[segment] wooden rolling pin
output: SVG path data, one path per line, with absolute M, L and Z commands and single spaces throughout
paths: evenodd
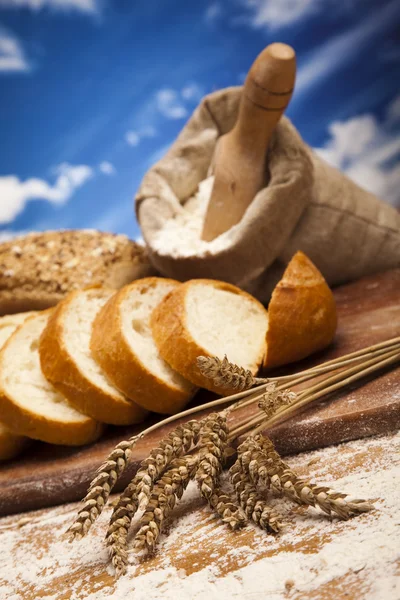
M 273 43 L 267 47 L 258 55 L 247 76 L 243 89 L 237 122 L 231 131 L 219 139 L 214 159 L 214 171 L 215 179 L 203 226 L 202 239 L 206 241 L 212 240 L 238 223 L 258 191 L 266 184 L 266 153 L 271 134 L 289 102 L 293 91 L 296 71 L 296 59 L 294 50 L 290 46 L 280 43 Z

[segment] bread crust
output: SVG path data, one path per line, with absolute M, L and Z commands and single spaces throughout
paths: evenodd
M 180 286 L 179 282 L 169 279 L 153 277 L 142 279 L 126 286 L 113 295 L 97 315 L 93 326 L 91 342 L 91 348 L 93 355 L 98 363 L 114 384 L 136 403 L 149 410 L 164 414 L 173 414 L 183 409 L 193 395 L 194 390 L 187 393 L 178 388 L 172 387 L 149 370 L 140 360 L 129 344 L 123 330 L 120 307 L 125 298 L 136 288 L 143 289 L 156 285 L 161 281 L 173 285 Z
M 48 308 L 58 303 L 68 292 L 92 285 L 100 285 L 116 289 L 136 279 L 153 274 L 155 270 L 150 263 L 145 248 L 123 235 L 117 235 L 91 230 L 63 230 L 29 234 L 0 244 L 0 315 Z
M 249 299 L 260 307 L 266 312 L 265 308 L 261 303 L 248 293 L 231 284 L 219 281 L 206 279 L 198 279 L 185 282 L 169 293 L 152 313 L 151 322 L 152 333 L 161 355 L 167 363 L 184 377 L 194 384 L 219 394 L 228 395 L 235 391 L 231 389 L 222 389 L 213 385 L 212 381 L 201 374 L 197 367 L 196 360 L 198 356 L 212 356 L 205 349 L 198 345 L 191 335 L 186 323 L 185 297 L 191 286 L 199 284 L 206 284 L 218 289 L 241 295 Z M 262 347 L 256 361 L 251 370 L 255 375 L 262 363 L 266 347 Z
M 318 269 L 305 254 L 299 251 L 294 256 L 288 265 L 281 280 L 274 289 L 268 309 L 269 319 L 269 325 L 266 337 L 267 343 L 267 349 L 263 365 L 268 368 L 280 366 L 300 360 L 319 350 L 323 349 L 331 343 L 334 337 L 337 325 L 336 305 L 332 292 Z
M 0 461 L 5 460 L 9 460 L 17 456 L 29 444 L 29 438 L 14 434 L 0 422 Z M 35 314 L 34 312 L 29 312 L 27 313 L 20 313 L 8 315 L 0 317 L 0 349 L 11 335 L 26 319 Z M 2 328 L 12 329 L 12 330 L 3 341 Z
M 29 438 L 12 433 L 11 431 L 1 424 L 0 425 L 0 461 L 10 460 L 20 454 L 29 443 Z
M 144 409 L 129 400 L 118 397 L 117 393 L 113 396 L 105 392 L 89 380 L 84 374 L 67 351 L 64 339 L 64 319 L 70 305 L 81 292 L 76 291 L 70 293 L 53 311 L 43 332 L 40 340 L 39 351 L 41 367 L 44 375 L 57 390 L 61 392 L 76 409 L 96 420 L 105 423 L 117 425 L 127 425 L 142 422 L 147 413 Z M 97 293 L 101 294 L 109 291 L 99 289 Z
M 94 442 L 102 433 L 105 427 L 100 423 L 82 414 L 82 421 L 64 422 L 38 414 L 34 411 L 21 406 L 8 395 L 2 384 L 5 352 L 21 328 L 29 321 L 38 317 L 38 315 L 34 315 L 26 320 L 10 337 L 0 352 L 0 410 L 2 421 L 10 430 L 20 435 L 59 445 L 79 446 Z
M 0 388 L 0 408 L 2 416 L 2 420 L 6 426 L 24 436 L 50 443 L 58 445 L 78 446 L 88 444 L 98 439 L 104 430 L 104 426 L 100 423 L 88 417 L 80 422 L 62 422 L 44 417 L 15 404 L 13 400 L 5 394 L 4 390 Z

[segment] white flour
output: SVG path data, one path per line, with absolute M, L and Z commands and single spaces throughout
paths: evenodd
M 301 455 L 287 461 L 301 472 L 307 472 L 313 479 L 327 484 L 354 497 L 379 498 L 376 511 L 345 522 L 331 521 L 313 510 L 289 511 L 293 505 L 284 502 L 290 527 L 276 538 L 250 526 L 241 532 L 231 533 L 204 508 L 195 485 L 191 485 L 178 508 L 179 517 L 171 523 L 169 535 L 162 537 L 156 568 L 148 565 L 138 566 L 133 553 L 127 575 L 115 582 L 109 575 L 104 580 L 100 577 L 106 570 L 111 574 L 103 541 L 109 510 L 95 525 L 89 535 L 80 542 L 69 544 L 60 537 L 71 522 L 77 505 L 48 510 L 42 523 L 38 516 L 19 529 L 12 525 L 17 519 L 11 516 L 0 522 L 0 543 L 2 550 L 0 577 L 1 600 L 24 600 L 43 596 L 48 600 L 124 600 L 129 597 L 138 600 L 218 600 L 231 599 L 274 600 L 316 598 L 343 598 L 347 595 L 336 595 L 337 581 L 346 576 L 348 582 L 362 570 L 362 586 L 348 595 L 351 600 L 399 600 L 400 587 L 395 564 L 400 555 L 399 534 L 400 508 L 398 483 L 400 474 L 399 457 L 395 450 L 400 441 L 400 436 L 393 435 L 354 442 Z M 333 595 L 323 595 L 321 590 L 332 581 L 336 582 L 330 591 Z M 345 476 L 339 478 L 326 466 L 327 462 Z M 45 550 L 36 541 L 41 535 L 49 547 Z M 67 576 L 68 580 L 65 588 L 56 581 Z M 368 460 L 369 454 L 375 450 L 374 459 Z M 192 571 L 187 574 L 187 563 Z M 204 552 L 198 552 L 199 543 Z
M 237 226 L 235 226 L 225 233 L 217 237 L 214 241 L 208 242 L 201 240 L 201 235 L 206 211 L 208 203 L 212 190 L 214 179 L 213 175 L 200 182 L 197 193 L 186 201 L 181 212 L 173 218 L 168 220 L 158 232 L 152 242 L 152 248 L 160 255 L 165 256 L 167 255 L 175 258 L 192 256 L 203 257 L 215 253 L 224 249 L 229 246 L 231 237 Z

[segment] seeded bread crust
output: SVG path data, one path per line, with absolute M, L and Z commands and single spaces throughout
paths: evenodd
M 154 274 L 154 270 L 149 261 L 144 248 L 123 235 L 117 235 L 91 230 L 66 230 L 31 234 L 0 244 L 0 315 L 47 308 L 56 304 L 70 291 L 88 286 L 99 285 L 116 289 L 136 279 Z

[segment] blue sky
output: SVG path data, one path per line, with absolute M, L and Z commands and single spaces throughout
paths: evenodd
M 353 179 L 393 204 L 400 205 L 400 4 L 395 0 L 196 0 L 0 0 L 0 239 L 29 230 L 84 227 L 140 235 L 133 213 L 133 197 L 146 170 L 166 151 L 205 92 L 240 83 L 257 54 L 269 43 L 280 40 L 294 45 L 298 58 L 298 75 L 294 95 L 288 113 L 306 141 L 332 163 L 348 173 Z

